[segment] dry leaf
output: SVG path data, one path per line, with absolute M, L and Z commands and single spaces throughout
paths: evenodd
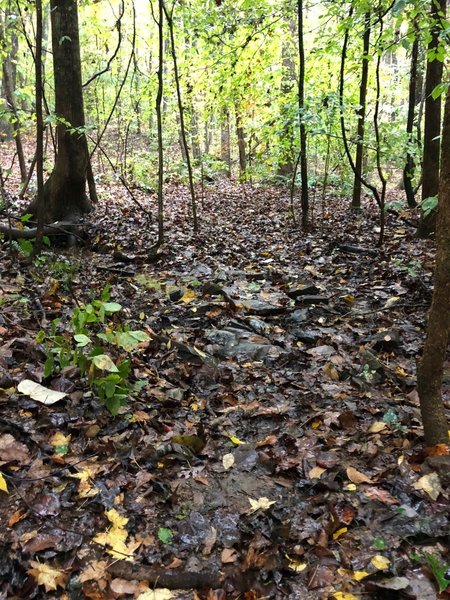
M 237 551 L 233 548 L 224 548 L 221 554 L 221 560 L 223 564 L 237 562 L 235 561 L 239 558 L 238 557 Z
M 375 555 L 370 561 L 373 566 L 378 570 L 385 570 L 389 568 L 390 564 L 390 560 L 387 558 L 381 555 Z
M 168 589 L 162 588 L 156 589 L 149 589 L 141 593 L 137 598 L 137 600 L 169 600 L 173 597 L 173 593 Z
M 9 493 L 6 481 L 2 473 L 0 473 L 0 491 L 2 491 L 6 493 Z
M 437 473 L 433 472 L 422 477 L 416 482 L 415 482 L 413 487 L 417 490 L 421 490 L 425 492 L 429 495 L 432 500 L 437 500 L 439 494 L 443 492 L 441 484 L 440 479 Z
M 378 421 L 373 423 L 372 424 L 367 431 L 370 433 L 378 433 L 386 429 L 387 427 L 387 423 Z
M 364 474 L 359 471 L 353 467 L 349 467 L 346 469 L 346 473 L 349 480 L 354 483 L 372 483 L 372 480 Z
M 266 510 L 272 505 L 276 503 L 276 501 L 272 501 L 265 497 L 262 497 L 257 500 L 251 499 L 253 498 L 248 498 L 248 499 L 250 503 L 251 507 L 247 512 L 250 514 L 260 509 L 262 510 Z
M 228 453 L 223 456 L 222 461 L 224 468 L 227 469 L 231 468 L 234 465 L 235 461 L 234 455 L 232 453 Z
M 33 381 L 25 379 L 19 383 L 18 388 L 17 388 L 19 392 L 44 405 L 51 405 L 66 397 L 66 393 L 49 389 Z
M 308 478 L 311 479 L 320 479 L 321 476 L 325 471 L 326 473 L 326 469 L 318 466 L 314 466 L 308 473 Z
M 26 571 L 34 577 L 38 585 L 43 585 L 46 592 L 56 590 L 58 586 L 64 588 L 65 586 L 68 575 L 65 571 L 56 569 L 44 563 L 40 563 L 36 561 L 30 561 L 31 568 Z

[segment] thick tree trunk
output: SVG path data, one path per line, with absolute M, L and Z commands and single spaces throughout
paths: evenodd
M 447 92 L 444 118 L 442 163 L 439 188 L 439 203 L 437 223 L 437 243 L 433 298 L 429 316 L 427 335 L 422 358 L 418 372 L 418 387 L 425 439 L 428 446 L 433 446 L 439 443 L 449 443 L 448 430 L 448 425 L 441 393 L 444 361 L 450 333 L 450 185 L 450 92 Z
M 446 6 L 446 0 L 431 0 L 431 17 L 433 24 L 431 31 L 432 38 L 428 46 L 428 52 L 429 56 L 427 60 L 425 88 L 425 110 L 423 152 L 423 166 L 422 199 L 437 196 L 439 185 L 440 136 L 441 122 L 441 101 L 440 97 L 433 99 L 432 92 L 441 82 L 443 69 L 443 62 L 437 58 L 435 54 L 441 42 L 439 37 L 442 30 L 441 19 L 445 18 Z
M 52 47 L 53 51 L 55 94 L 55 111 L 59 121 L 57 125 L 57 153 L 54 168 L 44 187 L 45 219 L 48 223 L 60 220 L 76 220 L 91 209 L 91 205 L 86 194 L 86 181 L 89 157 L 84 128 L 85 124 L 83 104 L 77 2 L 76 0 L 51 0 Z
M 358 119 L 357 128 L 357 143 L 355 161 L 355 167 L 356 171 L 354 179 L 352 202 L 352 210 L 357 211 L 361 210 L 361 201 L 362 181 L 361 183 L 364 152 L 364 136 L 365 126 L 366 104 L 369 64 L 369 49 L 371 28 L 370 19 L 370 13 L 366 13 L 365 18 L 365 28 L 363 38 L 363 51 L 361 77 L 359 92 L 359 108 L 357 112 Z

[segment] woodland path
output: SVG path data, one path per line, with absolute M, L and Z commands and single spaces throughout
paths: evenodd
M 167 243 L 155 252 L 155 224 L 117 188 L 104 187 L 100 204 L 85 223 L 90 247 L 52 253 L 49 259 L 28 266 L 15 259 L 3 243 L 0 295 L 0 462 L 10 493 L 0 493 L 1 546 L 0 559 L 0 596 L 23 598 L 133 598 L 149 589 L 147 598 L 212 599 L 440 598 L 429 555 L 434 553 L 443 561 L 449 549 L 448 479 L 437 476 L 423 450 L 415 380 L 416 359 L 423 342 L 426 313 L 431 297 L 433 243 L 418 241 L 400 215 L 388 215 L 387 242 L 382 250 L 375 249 L 376 209 L 368 210 L 355 223 L 346 212 L 347 201 L 328 198 L 325 224 L 316 216 L 316 231 L 305 236 L 290 222 L 287 197 L 277 190 L 219 182 L 206 189 L 199 236 L 192 234 L 187 193 L 181 185 L 169 188 Z M 75 306 L 99 297 L 106 283 L 111 284 L 111 300 L 122 305 L 119 322 L 148 333 L 152 339 L 131 355 L 134 375 L 148 384 L 113 418 L 74 370 L 42 382 L 45 357 L 35 335 L 58 317 L 66 325 Z M 16 392 L 18 383 L 27 377 L 68 394 L 61 402 L 46 407 Z M 110 531 L 133 551 L 133 562 L 120 561 L 111 535 L 102 547 L 98 535 Z M 154 212 L 155 198 L 138 191 L 139 201 Z M 55 452 L 55 434 L 63 435 L 68 452 Z

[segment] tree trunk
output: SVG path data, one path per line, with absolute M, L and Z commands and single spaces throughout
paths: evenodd
M 309 215 L 309 197 L 308 174 L 307 151 L 307 135 L 305 123 L 305 95 L 304 91 L 305 75 L 305 57 L 303 33 L 303 0 L 298 0 L 297 4 L 298 14 L 298 32 L 299 54 L 299 74 L 298 99 L 300 126 L 300 161 L 301 183 L 301 200 L 302 214 L 301 221 L 303 230 L 308 227 Z
M 439 188 L 439 204 L 437 222 L 437 242 L 433 297 L 428 322 L 427 334 L 422 358 L 418 372 L 418 389 L 426 444 L 430 446 L 449 442 L 448 428 L 441 391 L 442 387 L 443 366 L 450 333 L 450 226 L 450 94 L 448 90 L 446 99 L 443 130 L 442 159 Z
M 296 78 L 296 70 L 294 58 L 292 55 L 292 44 L 296 31 L 296 23 L 294 18 L 289 18 L 286 23 L 286 27 L 288 35 L 283 41 L 281 55 L 282 64 L 281 95 L 280 118 L 282 125 L 280 133 L 278 135 L 279 156 L 278 163 L 278 174 L 283 177 L 292 177 L 294 166 L 294 137 L 295 131 L 293 114 L 290 105 L 293 91 L 295 86 Z
M 55 93 L 55 111 L 58 119 L 57 130 L 57 152 L 54 168 L 44 186 L 45 218 L 48 223 L 58 220 L 76 220 L 83 214 L 89 211 L 91 206 L 85 192 L 89 156 L 84 129 L 85 124 L 83 102 L 77 4 L 77 0 L 51 0 L 52 49 L 53 53 Z
M 441 82 L 443 69 L 443 62 L 436 57 L 437 50 L 441 42 L 439 37 L 442 30 L 441 19 L 445 18 L 446 0 L 431 0 L 431 15 L 432 27 L 431 31 L 432 37 L 428 47 L 428 53 L 426 69 L 425 94 L 425 106 L 423 152 L 423 167 L 422 200 L 431 197 L 436 196 L 438 192 L 439 182 L 440 140 L 441 118 L 441 101 L 440 97 L 433 99 L 432 92 Z
M 229 178 L 231 175 L 231 157 L 230 134 L 230 118 L 229 113 L 230 112 L 226 111 L 223 116 L 221 124 L 221 155 L 220 153 L 221 159 L 225 164 L 227 168 L 226 171 L 226 176 Z
M 242 124 L 242 119 L 240 114 L 238 110 L 236 110 L 236 133 L 237 137 L 239 158 L 240 177 L 242 180 L 245 176 L 247 165 L 244 130 Z
M 416 18 L 414 25 L 415 36 L 412 47 L 409 86 L 408 111 L 406 129 L 407 137 L 409 144 L 407 148 L 407 152 L 405 166 L 403 172 L 403 180 L 408 206 L 412 208 L 416 207 L 415 195 L 412 182 L 414 177 L 415 167 L 414 155 L 409 146 L 415 142 L 413 134 L 415 117 L 415 112 L 417 92 L 417 73 L 419 46 L 418 24 Z
M 352 200 L 352 210 L 357 211 L 361 211 L 361 199 L 362 181 L 361 183 L 364 151 L 364 135 L 365 125 L 366 103 L 369 63 L 369 49 L 371 28 L 370 21 L 370 13 L 365 13 L 365 28 L 363 38 L 363 51 L 361 77 L 359 92 L 359 108 L 357 112 L 358 121 L 357 126 L 357 142 L 355 162 L 355 172 Z

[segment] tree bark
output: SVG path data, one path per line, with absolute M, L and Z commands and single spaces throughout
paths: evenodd
M 413 136 L 415 116 L 415 112 L 417 92 L 417 73 L 419 46 L 418 24 L 416 18 L 414 25 L 415 36 L 412 47 L 409 86 L 408 111 L 406 129 L 408 144 L 405 166 L 403 172 L 403 182 L 408 205 L 411 209 L 416 206 L 415 195 L 412 182 L 415 170 L 415 166 L 414 155 L 411 150 L 410 145 L 415 141 Z
M 437 221 L 437 242 L 433 297 L 429 316 L 426 340 L 418 372 L 418 389 L 426 444 L 430 446 L 449 442 L 447 421 L 441 392 L 444 361 L 450 333 L 450 180 L 450 91 L 447 91 L 443 129 L 442 160 L 439 188 L 439 201 Z
M 84 131 L 85 124 L 83 102 L 77 4 L 77 0 L 51 0 L 52 48 L 53 52 L 55 95 L 55 110 L 58 120 L 56 131 L 57 135 L 57 152 L 54 168 L 44 186 L 45 219 L 47 223 L 59 220 L 76 220 L 91 209 L 91 205 L 86 194 L 86 181 L 89 157 L 87 143 Z M 36 206 L 32 205 L 29 210 L 33 213 Z
M 431 33 L 432 37 L 428 47 L 428 53 L 426 69 L 425 96 L 424 134 L 423 145 L 423 167 L 422 200 L 437 195 L 439 186 L 440 137 L 441 129 L 441 101 L 440 97 L 433 99 L 432 94 L 433 90 L 441 83 L 444 63 L 435 56 L 440 43 L 440 34 L 442 30 L 441 19 L 445 18 L 446 6 L 446 0 L 431 0 L 431 9 L 430 18 L 432 22 Z
M 221 124 L 221 138 L 220 155 L 222 160 L 226 166 L 226 175 L 229 179 L 231 176 L 231 156 L 230 133 L 230 116 L 228 110 L 223 113 Z
M 301 223 L 303 229 L 307 229 L 309 224 L 309 196 L 308 173 L 307 150 L 307 135 L 305 121 L 305 94 L 304 90 L 305 78 L 305 57 L 303 27 L 303 0 L 298 0 L 297 4 L 298 16 L 298 32 L 299 54 L 299 74 L 298 97 L 300 128 L 300 162 L 301 184 L 301 204 L 302 212 Z
M 245 139 L 244 130 L 242 124 L 242 119 L 238 109 L 236 107 L 236 113 L 235 117 L 236 123 L 236 131 L 238 147 L 239 158 L 240 178 L 244 179 L 247 166 L 247 162 L 245 144 Z
M 364 151 L 364 136 L 365 126 L 366 104 L 369 65 L 369 49 L 371 28 L 370 21 L 370 12 L 365 14 L 365 28 L 363 38 L 363 51 L 361 77 L 359 92 L 359 108 L 357 112 L 358 119 L 357 128 L 357 143 L 355 161 L 355 167 L 356 171 L 354 179 L 352 202 L 352 210 L 357 211 L 361 211 L 361 201 L 362 181 L 361 183 Z

